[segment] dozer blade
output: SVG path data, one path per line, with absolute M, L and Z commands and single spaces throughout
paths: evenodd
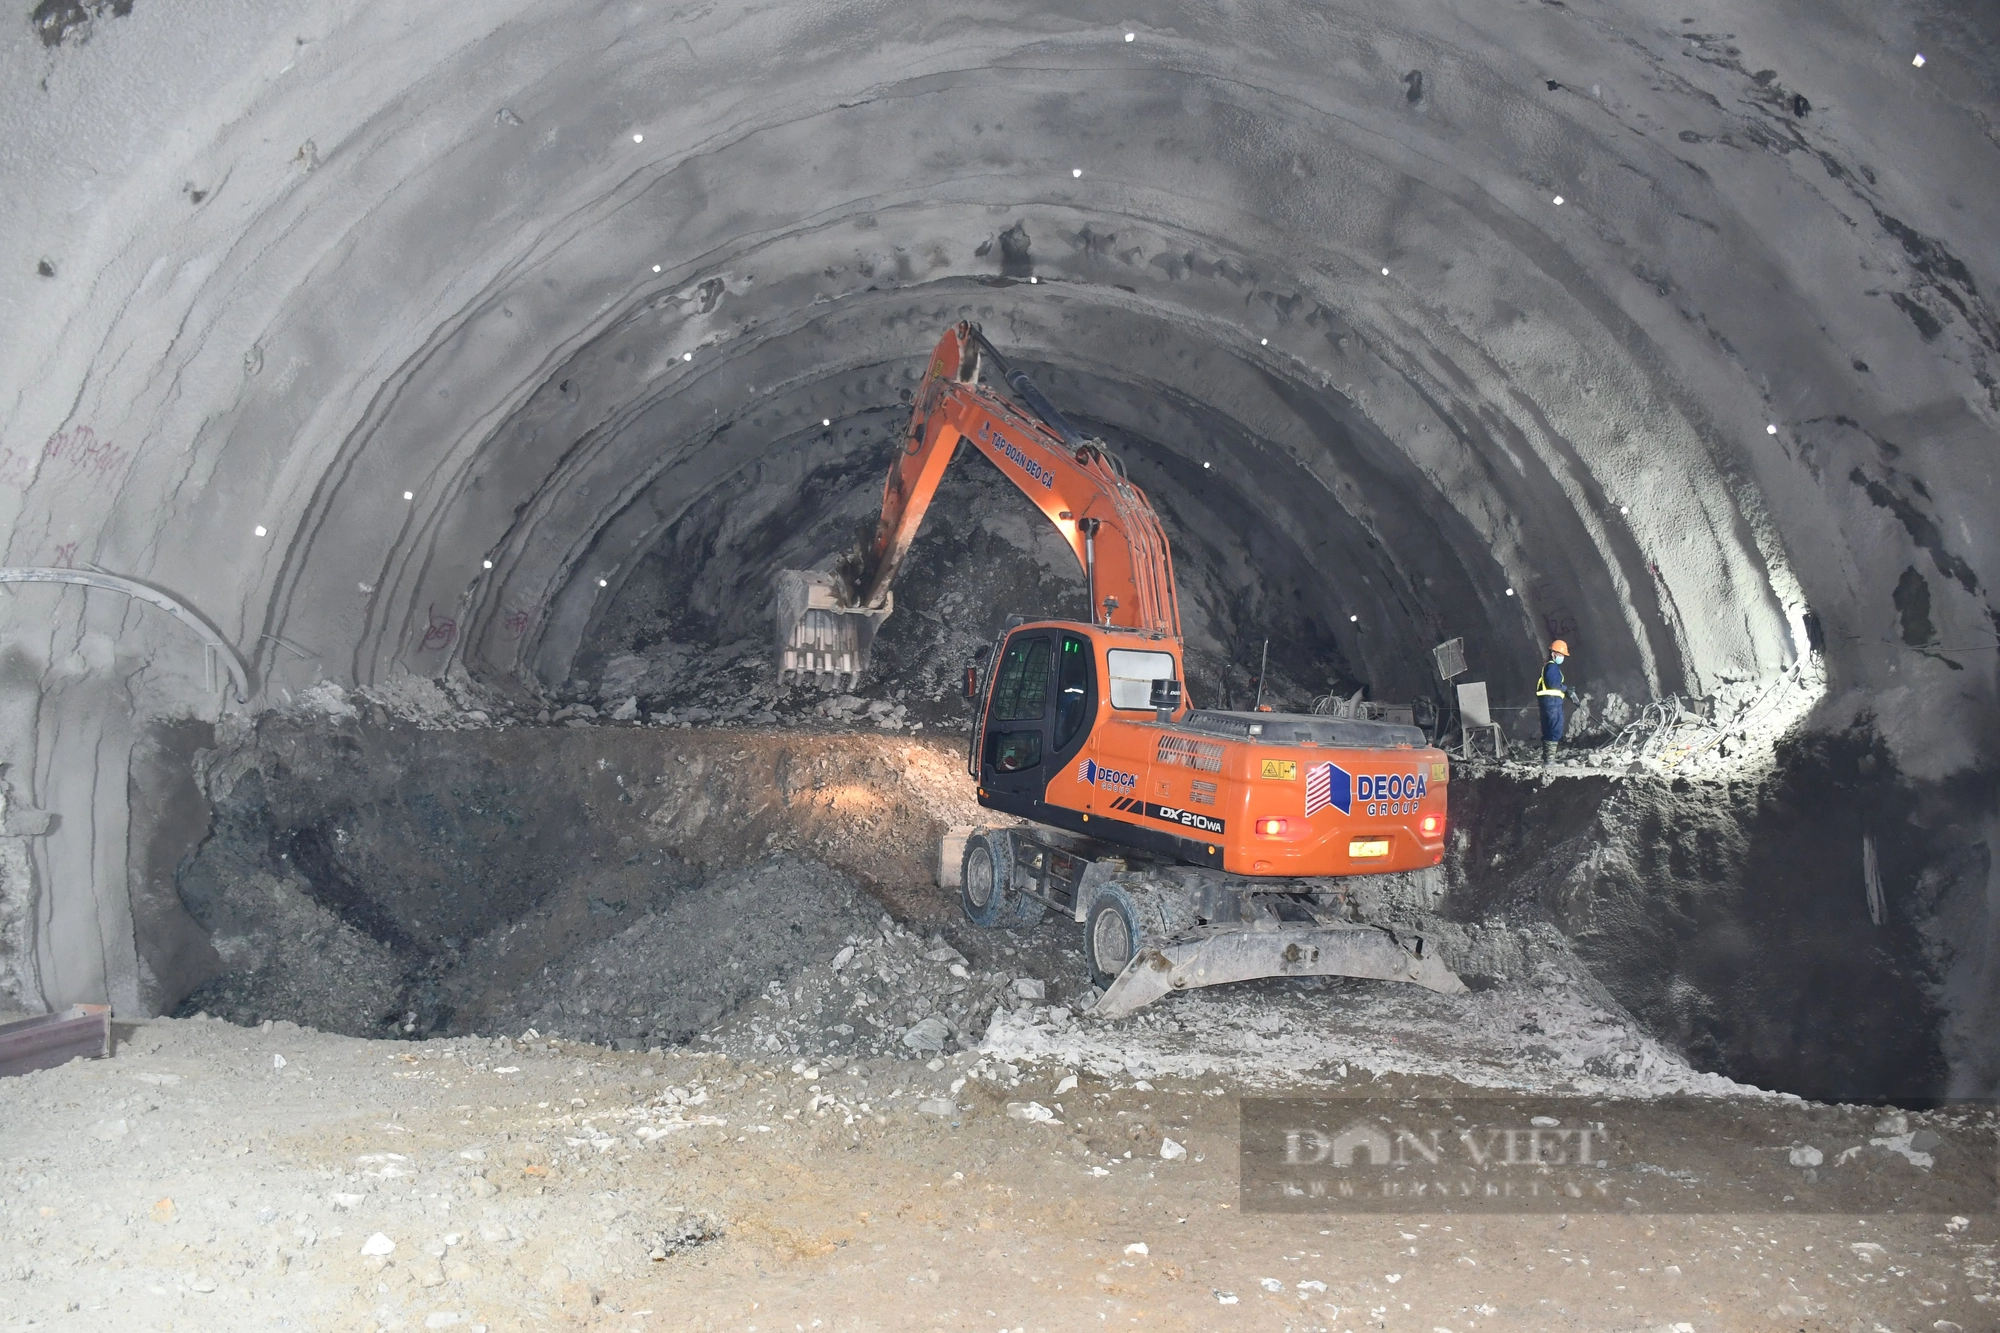
M 834 574 L 818 571 L 781 570 L 774 579 L 774 609 L 781 681 L 853 687 L 866 667 L 875 634 L 893 608 L 893 593 L 885 593 L 881 608 L 846 606 L 840 600 L 840 584 Z
M 1408 948 L 1387 930 L 1369 926 L 1224 930 L 1139 952 L 1113 982 L 1091 1013 L 1100 1018 L 1116 1018 L 1128 1015 L 1173 991 L 1273 976 L 1344 976 L 1410 982 L 1444 994 L 1466 993 L 1467 986 L 1433 954 Z

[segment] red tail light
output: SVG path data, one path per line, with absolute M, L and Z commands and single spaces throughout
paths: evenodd
M 1261 818 L 1255 821 L 1255 830 L 1260 836 L 1271 837 L 1280 837 L 1286 833 L 1288 826 L 1288 820 L 1281 818 Z
M 1441 833 L 1444 823 L 1443 817 L 1435 814 L 1431 814 L 1421 817 L 1419 824 L 1419 829 L 1422 836 L 1433 837 Z

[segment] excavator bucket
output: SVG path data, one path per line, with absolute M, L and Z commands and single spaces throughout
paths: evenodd
M 853 688 L 867 665 L 874 636 L 893 609 L 893 594 L 885 594 L 879 609 L 843 605 L 840 582 L 834 574 L 818 571 L 781 570 L 774 582 L 774 612 L 781 681 Z
M 1345 976 L 1409 982 L 1443 994 L 1465 993 L 1467 986 L 1417 939 L 1413 945 L 1376 926 L 1344 926 L 1203 932 L 1193 939 L 1140 951 L 1119 974 L 1091 1012 L 1105 1019 L 1125 1016 L 1172 992 L 1264 977 Z

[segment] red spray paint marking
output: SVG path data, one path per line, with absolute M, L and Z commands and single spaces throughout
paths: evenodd
M 503 622 L 504 628 L 510 638 L 518 639 L 524 636 L 531 623 L 531 612 L 524 610 L 516 610 L 507 616 Z
M 123 472 L 131 462 L 132 452 L 96 436 L 93 427 L 84 425 L 58 431 L 50 437 L 38 453 L 23 452 L 10 446 L 0 448 L 0 484 L 17 489 L 25 488 L 35 477 L 38 469 L 47 470 L 53 465 L 59 474 L 104 479 Z
M 35 461 L 30 457 L 19 453 L 11 447 L 0 447 L 0 484 L 13 489 L 25 489 L 33 477 Z
M 57 546 L 55 549 L 53 563 L 55 567 L 66 568 L 73 567 L 75 557 L 80 543 L 77 540 Z
M 100 477 L 123 470 L 130 460 L 130 452 L 107 441 L 100 440 L 89 425 L 56 432 L 45 444 L 42 455 L 45 462 L 62 462 L 72 471 L 90 473 Z
M 421 651 L 434 651 L 448 648 L 455 640 L 457 629 L 455 620 L 436 616 L 434 606 L 427 607 L 429 626 L 422 637 L 420 647 Z

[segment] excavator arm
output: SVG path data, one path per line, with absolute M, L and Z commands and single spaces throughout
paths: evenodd
M 893 608 L 891 585 L 961 438 L 983 453 L 1055 524 L 1086 574 L 1092 621 L 1179 641 L 1181 629 L 1169 547 L 1155 510 L 1118 461 L 1097 442 L 1083 438 L 1019 371 L 1012 371 L 975 325 L 961 321 L 940 338 L 915 401 L 910 426 L 885 485 L 881 517 L 872 538 L 831 572 L 783 571 L 778 578 L 777 607 L 781 672 L 789 678 L 830 674 L 855 679 L 864 668 L 875 631 Z M 1028 411 L 980 384 L 982 362 L 990 362 L 1027 404 Z

